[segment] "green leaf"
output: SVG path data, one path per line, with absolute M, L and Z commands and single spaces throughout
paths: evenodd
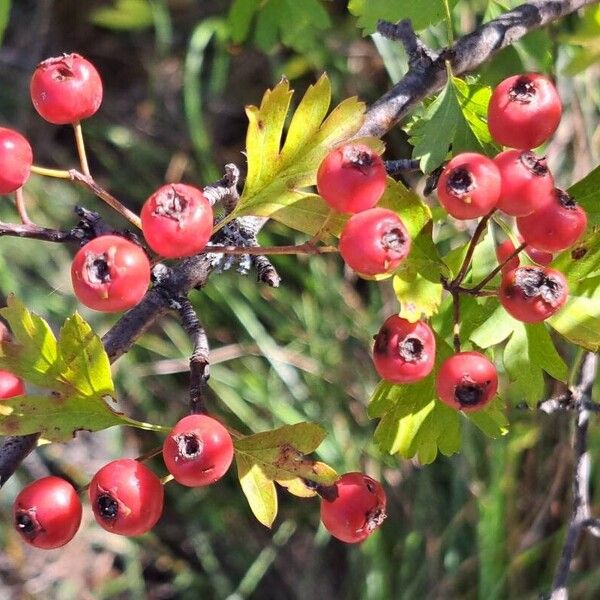
M 328 78 L 324 75 L 308 89 L 292 118 L 285 142 L 280 150 L 284 127 L 292 95 L 288 82 L 284 80 L 273 89 L 266 92 L 259 107 L 251 106 L 246 109 L 249 122 L 246 143 L 248 173 L 243 192 L 236 208 L 220 226 L 241 215 L 250 215 L 274 218 L 292 226 L 299 231 L 314 232 L 315 214 L 321 214 L 322 205 L 315 201 L 315 195 L 304 189 L 315 184 L 318 166 L 329 151 L 356 133 L 363 122 L 365 105 L 354 98 L 347 99 L 340 104 L 325 118 L 331 99 L 331 87 Z M 359 140 L 381 152 L 383 147 L 380 141 L 373 138 Z
M 0 0 L 0 43 L 1 45 L 4 38 L 5 32 L 9 22 L 11 9 L 12 5 L 12 0 Z
M 227 22 L 231 31 L 231 36 L 234 43 L 240 43 L 246 40 L 248 36 L 253 17 L 262 0 L 234 0 L 228 13 Z
M 234 445 L 241 485 L 253 512 L 261 523 L 270 526 L 276 516 L 277 506 L 272 491 L 273 482 L 278 482 L 294 495 L 308 497 L 316 493 L 303 481 L 306 480 L 325 485 L 330 485 L 338 479 L 337 473 L 326 464 L 304 457 L 319 446 L 326 434 L 325 430 L 316 424 L 308 423 L 300 423 L 293 425 L 287 425 L 271 431 L 263 432 L 235 440 Z
M 582 179 L 568 189 L 568 193 L 586 210 L 588 218 L 588 226 L 600 225 L 600 203 L 598 200 L 598 191 L 600 188 L 600 166 L 595 168 Z
M 496 397 L 484 410 L 471 412 L 466 415 L 468 419 L 480 429 L 484 434 L 493 439 L 496 439 L 508 433 L 509 429 L 509 423 L 505 413 L 506 406 L 500 397 Z
M 13 296 L 8 296 L 6 307 L 0 313 L 10 324 L 15 341 L 2 343 L 0 350 L 0 368 L 11 371 L 37 387 L 51 390 L 51 394 L 47 396 L 24 396 L 5 400 L 0 407 L 0 435 L 20 435 L 38 432 L 49 441 L 65 441 L 71 438 L 80 430 L 96 431 L 116 425 L 130 425 L 139 428 L 161 430 L 162 428 L 130 419 L 117 411 L 106 402 L 113 402 L 114 390 L 108 358 L 100 340 L 87 323 L 77 314 L 67 319 L 62 327 L 58 341 L 44 320 L 28 311 L 24 305 Z
M 421 117 L 412 122 L 409 128 L 410 142 L 413 146 L 413 158 L 419 158 L 421 170 L 426 173 L 430 173 L 444 162 L 450 148 L 455 153 L 467 151 L 474 151 L 482 153 L 492 153 L 498 148 L 492 141 L 487 125 L 487 106 L 491 92 L 489 88 L 477 85 L 452 77 L 441 92 L 427 107 Z
M 574 24 L 574 31 L 569 34 L 564 34 L 559 36 L 559 40 L 564 44 L 569 44 L 575 47 L 571 55 L 571 59 L 563 70 L 566 75 L 574 75 L 579 73 L 600 60 L 600 9 L 596 6 L 589 6 L 583 12 L 580 18 L 578 18 Z
M 447 18 L 443 0 L 350 0 L 348 4 L 348 11 L 358 18 L 358 26 L 362 29 L 365 36 L 376 31 L 377 22 L 381 19 L 394 22 L 407 18 L 411 20 L 413 27 L 416 31 L 424 29 L 429 26 L 437 24 Z M 456 5 L 456 0 L 450 0 L 450 7 Z
M 403 270 L 394 276 L 393 281 L 394 291 L 400 304 L 399 316 L 413 322 L 425 317 L 429 317 L 437 312 L 441 303 L 443 288 L 441 283 L 435 283 L 424 277 L 416 270 L 411 270 L 409 266 L 409 265 L 403 265 Z
M 112 7 L 100 7 L 92 10 L 89 17 L 91 22 L 95 25 L 114 30 L 136 30 L 148 28 L 154 24 L 152 8 L 148 0 L 116 0 Z
M 547 321 L 549 325 L 571 342 L 592 351 L 600 351 L 600 230 L 594 229 L 572 248 L 567 250 L 556 257 L 551 265 L 565 274 L 569 289 L 569 297 L 565 306 L 561 309 Z

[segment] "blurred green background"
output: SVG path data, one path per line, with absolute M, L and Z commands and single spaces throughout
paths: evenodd
M 332 540 L 319 525 L 318 500 L 301 500 L 280 492 L 280 514 L 271 532 L 254 521 L 232 470 L 218 485 L 198 491 L 167 484 L 165 514 L 153 532 L 135 540 L 109 535 L 97 526 L 86 508 L 83 528 L 70 545 L 47 553 L 25 548 L 10 525 L 11 502 L 22 485 L 48 473 L 66 473 L 83 485 L 103 463 L 121 456 L 136 456 L 161 444 L 159 435 L 117 428 L 37 451 L 0 494 L 0 597 L 8 599 L 297 599 L 535 599 L 549 585 L 563 539 L 569 508 L 571 460 L 569 415 L 544 416 L 512 409 L 513 431 L 501 441 L 485 440 L 476 430 L 466 430 L 463 453 L 427 467 L 381 454 L 370 440 L 375 424 L 366 418 L 365 405 L 377 381 L 370 360 L 371 337 L 397 306 L 390 285 L 359 281 L 334 257 L 279 257 L 275 262 L 284 280 L 280 289 L 269 289 L 231 270 L 212 277 L 205 289 L 191 296 L 206 328 L 212 348 L 211 409 L 238 430 L 253 432 L 310 419 L 323 425 L 330 432 L 318 455 L 340 472 L 361 469 L 385 483 L 390 515 L 382 528 L 361 546 L 347 546 Z M 45 124 L 32 109 L 28 91 L 29 76 L 40 59 L 77 50 L 96 64 L 105 81 L 105 100 L 99 113 L 84 125 L 92 171 L 99 182 L 134 210 L 165 180 L 205 184 L 219 177 L 223 163 L 234 162 L 244 168 L 245 104 L 258 103 L 264 91 L 286 73 L 298 95 L 325 69 L 333 82 L 336 102 L 355 93 L 370 103 L 404 72 L 406 60 L 401 49 L 377 36 L 364 38 L 343 0 L 278 0 L 237 2 L 237 10 L 260 9 L 247 30 L 228 17 L 231 1 L 119 0 L 112 2 L 64 0 L 0 0 L 0 123 L 21 130 L 30 138 L 37 164 L 65 168 L 77 166 L 71 129 Z M 596 12 L 582 21 L 572 17 L 504 52 L 482 74 L 488 84 L 525 69 L 547 71 L 556 65 L 567 114 L 546 153 L 561 185 L 569 185 L 598 163 L 599 74 L 593 49 L 572 45 L 576 36 L 597 35 Z M 150 330 L 113 368 L 123 410 L 136 417 L 170 426 L 186 412 L 189 341 L 175 318 L 167 318 Z M 77 308 L 102 335 L 118 317 L 93 313 L 78 305 L 70 292 L 69 263 L 75 248 L 6 237 L 0 241 L 0 293 L 14 292 L 56 328 Z M 31 217 L 42 225 L 65 228 L 73 226 L 76 203 L 100 211 L 114 226 L 125 227 L 89 193 L 68 183 L 33 176 L 25 189 Z M 600 543 L 585 535 L 578 550 L 571 581 L 572 599 L 600 598 Z M 500 9 L 496 2 L 460 1 L 454 11 L 456 31 L 465 32 Z M 302 237 L 271 223 L 260 236 L 264 244 L 301 242 Z M 594 421 L 591 430 L 593 500 L 598 503 L 600 435 Z M 398 128 L 387 137 L 389 159 L 409 156 L 405 135 Z M 10 199 L 0 205 L 0 219 L 17 221 Z M 426 34 L 433 46 L 444 43 L 443 26 Z M 162 476 L 165 467 L 157 460 L 151 466 Z

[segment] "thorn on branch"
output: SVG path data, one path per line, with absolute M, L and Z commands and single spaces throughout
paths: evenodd
M 392 23 L 387 21 L 379 20 L 377 27 L 377 31 L 383 36 L 393 41 L 399 41 L 403 45 L 408 57 L 409 69 L 416 73 L 424 73 L 432 66 L 438 57 L 436 53 L 427 47 L 419 37 L 415 33 L 410 19 L 405 19 L 397 23 Z

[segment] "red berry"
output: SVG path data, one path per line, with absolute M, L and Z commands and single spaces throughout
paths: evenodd
M 363 144 L 347 144 L 330 152 L 321 163 L 317 175 L 317 186 L 319 193 L 328 204 L 337 211 L 349 213 L 357 213 L 373 207 L 377 204 L 386 189 L 386 170 L 382 159 L 375 151 Z
M 102 81 L 95 67 L 88 61 L 77 54 L 63 54 L 62 56 L 50 58 L 40 63 L 33 74 L 30 84 L 30 91 L 33 104 L 40 116 L 49 122 L 55 124 L 70 124 L 92 116 L 98 109 L 102 101 L 103 93 Z
M 45 549 L 57 548 L 65 545 L 73 538 L 80 525 L 82 514 L 82 506 L 76 491 L 70 483 L 58 477 L 50 476 L 35 481 L 27 486 L 18 494 L 13 507 L 13 516 L 14 526 L 25 542 L 35 547 Z
M 524 266 L 503 275 L 499 295 L 500 302 L 508 312 L 517 320 L 528 323 L 533 323 L 543 321 L 558 311 L 566 301 L 568 293 L 568 287 L 565 277 L 561 272 L 547 267 L 535 266 Z
M 22 186 L 28 178 L 33 160 L 32 148 L 26 138 L 16 131 L 6 128 L 0 128 L 0 194 L 7 194 L 13 192 Z
M 324 497 L 321 501 L 321 521 L 331 535 L 344 542 L 351 543 L 362 542 L 381 525 L 386 516 L 386 495 L 380 483 L 373 479 L 359 472 L 343 474 L 332 488 L 332 498 Z
M 144 250 L 125 238 L 114 235 L 104 235 L 91 240 L 78 251 L 71 266 L 71 274 L 74 291 L 80 302 L 92 309 L 107 312 L 116 312 L 129 309 L 139 303 L 146 292 L 150 281 L 150 265 Z
M 536 263 L 543 266 L 547 266 L 552 262 L 553 258 L 553 254 L 551 253 L 542 251 L 528 245 L 525 249 L 526 254 Z
M 499 170 L 492 160 L 482 155 L 475 153 L 462 153 L 450 160 L 444 168 L 437 185 L 437 191 L 440 202 L 449 214 L 458 219 L 471 219 L 484 216 L 496 207 L 501 189 L 501 179 Z
M 230 435 L 222 424 L 209 416 L 198 414 L 194 414 L 185 417 L 179 421 L 166 437 L 163 447 L 163 458 L 168 470 L 179 483 L 191 487 L 210 485 L 220 479 L 226 472 L 231 464 L 233 457 L 233 443 Z
M 6 399 L 26 394 L 25 393 L 25 387 L 23 381 L 15 375 L 7 371 L 0 370 L 0 399 Z
M 395 314 L 386 319 L 375 339 L 373 351 L 373 358 L 376 370 L 382 378 L 394 383 L 401 384 L 416 382 L 427 376 L 431 371 L 434 365 L 436 344 L 434 334 L 428 325 L 423 321 L 411 323 Z
M 549 138 L 557 128 L 561 117 L 561 105 L 559 96 L 552 82 L 542 75 L 532 73 L 512 76 L 502 81 L 493 91 L 488 107 L 488 124 L 491 135 L 500 145 L 527 150 L 537 147 Z
M 574 244 L 585 232 L 587 225 L 587 214 L 573 199 L 570 195 L 555 187 L 550 194 L 548 203 L 534 213 L 525 217 L 517 218 L 517 226 L 520 233 L 525 242 L 532 245 L 536 249 L 548 252 L 556 252 L 564 250 Z
M 508 150 L 499 154 L 493 159 L 500 172 L 502 180 L 500 198 L 498 204 L 498 208 L 507 214 L 514 216 L 525 216 L 539 209 L 549 202 L 549 195 L 554 186 L 554 180 L 547 167 L 545 158 L 540 158 L 530 151 Z
M 353 215 L 346 223 L 340 237 L 339 244 L 339 251 L 345 262 L 354 270 L 361 275 L 372 276 L 393 271 L 407 256 L 411 247 L 411 239 L 400 217 L 393 211 L 381 208 L 373 208 Z
M 443 362 L 437 375 L 436 384 L 437 393 L 441 401 L 452 408 L 466 412 L 471 412 L 480 410 L 493 400 L 496 394 L 498 385 L 498 378 L 496 369 L 493 363 L 482 354 L 478 352 L 462 352 L 449 357 Z
M 506 239 L 496 247 L 496 254 L 499 265 L 500 264 L 504 263 L 508 258 L 516 249 L 511 239 Z M 518 255 L 510 259 L 502 269 L 503 273 L 514 269 L 518 267 L 521 262 Z
M 89 486 L 89 495 L 92 508 L 96 520 L 101 527 L 113 533 L 129 536 L 140 535 L 150 530 L 160 518 L 163 508 L 164 490 L 159 478 L 145 465 L 133 459 L 119 459 L 107 464 L 96 473 Z
M 169 184 L 161 187 L 149 197 L 142 208 L 141 215 L 143 233 L 148 245 L 157 253 L 164 257 L 171 258 L 177 258 L 191 256 L 200 252 L 204 249 L 212 233 L 213 221 L 213 213 L 211 205 L 200 189 L 191 186 L 182 184 Z

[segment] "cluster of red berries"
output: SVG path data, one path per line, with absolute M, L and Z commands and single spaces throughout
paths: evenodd
M 449 214 L 458 219 L 470 219 L 482 217 L 497 209 L 517 219 L 517 226 L 528 255 L 536 264 L 521 267 L 518 256 L 506 261 L 516 250 L 509 238 L 497 247 L 499 262 L 505 262 L 499 296 L 502 305 L 515 318 L 528 323 L 545 320 L 561 308 L 566 301 L 568 290 L 564 274 L 548 267 L 554 253 L 570 247 L 581 237 L 587 226 L 586 214 L 567 193 L 556 188 L 545 159 L 530 151 L 545 141 L 557 128 L 561 115 L 560 99 L 551 81 L 537 73 L 509 77 L 495 88 L 488 108 L 488 122 L 491 134 L 498 143 L 510 147 L 492 159 L 476 153 L 464 153 L 456 156 L 445 165 L 437 185 L 438 198 Z M 402 222 L 394 212 L 374 207 L 383 195 L 386 180 L 385 167 L 380 157 L 366 146 L 348 144 L 331 152 L 320 166 L 317 178 L 318 191 L 328 204 L 338 211 L 355 213 L 347 222 L 340 237 L 339 250 L 346 263 L 361 275 L 372 276 L 394 271 L 410 251 L 410 239 Z M 435 363 L 436 344 L 433 332 L 425 321 L 410 322 L 394 315 L 386 320 L 376 337 L 373 352 L 374 366 L 381 377 L 396 384 L 414 383 L 429 375 Z M 498 380 L 495 366 L 482 354 L 477 352 L 461 352 L 444 361 L 437 376 L 436 389 L 441 400 L 455 409 L 466 411 L 480 410 L 496 395 Z

